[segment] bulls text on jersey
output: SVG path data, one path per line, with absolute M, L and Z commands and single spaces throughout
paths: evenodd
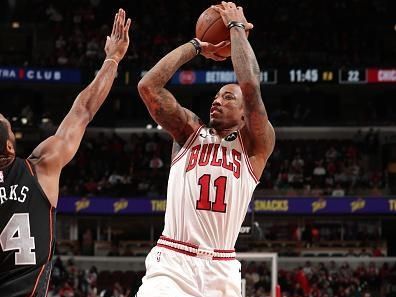
M 208 165 L 213 166 L 222 167 L 233 172 L 233 174 L 236 178 L 240 178 L 241 162 L 241 158 L 242 154 L 238 151 L 234 149 L 231 150 L 232 159 L 227 158 L 228 152 L 227 153 L 228 148 L 223 146 L 219 144 L 209 143 L 211 144 L 199 144 L 191 148 L 190 155 L 186 171 L 187 172 L 191 170 L 196 166 L 204 166 Z M 219 149 L 221 152 L 221 157 L 218 156 Z

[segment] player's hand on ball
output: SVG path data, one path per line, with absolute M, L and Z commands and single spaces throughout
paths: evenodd
M 247 21 L 245 17 L 243 12 L 243 8 L 240 6 L 237 7 L 234 2 L 228 2 L 222 1 L 221 5 L 213 6 L 211 7 L 214 9 L 220 14 L 222 18 L 225 25 L 226 26 L 228 26 L 229 22 L 234 21 L 243 23 L 245 26 L 245 30 L 247 31 L 253 29 L 253 24 L 248 22 Z
M 226 57 L 220 56 L 216 54 L 216 52 L 228 46 L 231 43 L 228 41 L 223 41 L 215 45 L 211 43 L 207 42 L 199 41 L 200 43 L 201 49 L 201 53 L 205 58 L 210 59 L 217 61 L 223 61 L 227 59 Z
M 118 62 L 123 58 L 128 48 L 129 44 L 129 30 L 131 22 L 129 18 L 125 22 L 126 15 L 124 9 L 118 9 L 120 10 L 116 13 L 111 34 L 111 37 L 107 36 L 107 39 L 105 44 L 105 48 L 106 58 L 110 58 L 115 60 Z

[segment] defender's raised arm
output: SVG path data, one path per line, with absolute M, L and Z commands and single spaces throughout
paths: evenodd
M 112 85 L 117 72 L 117 66 L 126 53 L 129 43 L 129 37 L 128 35 L 131 19 L 125 20 L 125 11 L 120 9 L 115 16 L 111 36 L 107 38 L 105 46 L 106 57 L 100 70 L 94 79 L 76 98 L 70 110 L 58 128 L 55 135 L 47 139 L 38 146 L 33 152 L 29 159 L 34 166 L 40 183 L 51 202 L 52 206 L 56 206 L 58 193 L 58 187 L 60 171 L 73 157 L 77 151 L 87 126 L 107 97 Z

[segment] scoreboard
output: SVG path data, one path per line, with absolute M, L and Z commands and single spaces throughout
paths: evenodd
M 363 84 L 367 83 L 367 73 L 366 69 L 359 69 L 357 68 L 355 69 L 339 70 L 338 81 L 341 84 Z
M 286 69 L 262 69 L 260 73 L 260 81 L 262 85 L 325 84 L 353 85 L 364 84 L 396 84 L 396 68 L 344 68 L 340 69 L 308 67 L 306 68 L 296 68 Z M 0 66 L 0 83 L 41 83 L 50 84 L 55 83 L 66 84 L 84 84 L 92 80 L 98 71 L 88 70 L 55 68 L 7 67 Z M 170 83 L 174 85 L 222 84 L 233 83 L 237 81 L 235 73 L 230 70 L 213 70 L 201 71 L 178 71 L 172 78 Z M 139 80 L 148 71 L 124 71 L 120 70 L 117 75 L 118 79 L 116 83 L 119 85 L 135 85 Z
M 396 69 L 362 68 L 345 68 L 341 69 L 321 68 L 313 68 L 270 69 L 263 69 L 260 74 L 260 78 L 261 84 L 275 85 L 276 84 L 325 84 L 356 85 L 361 84 L 396 83 Z M 200 84 L 215 84 L 232 83 L 236 82 L 236 74 L 232 71 L 227 71 L 217 70 L 215 71 L 180 71 L 176 73 L 171 82 L 173 84 L 183 85 Z

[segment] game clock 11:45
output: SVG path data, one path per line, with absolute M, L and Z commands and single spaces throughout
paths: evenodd
M 319 81 L 319 70 L 317 69 L 293 69 L 289 70 L 289 81 L 292 83 L 302 83 L 306 82 L 308 83 L 312 82 L 314 83 Z

